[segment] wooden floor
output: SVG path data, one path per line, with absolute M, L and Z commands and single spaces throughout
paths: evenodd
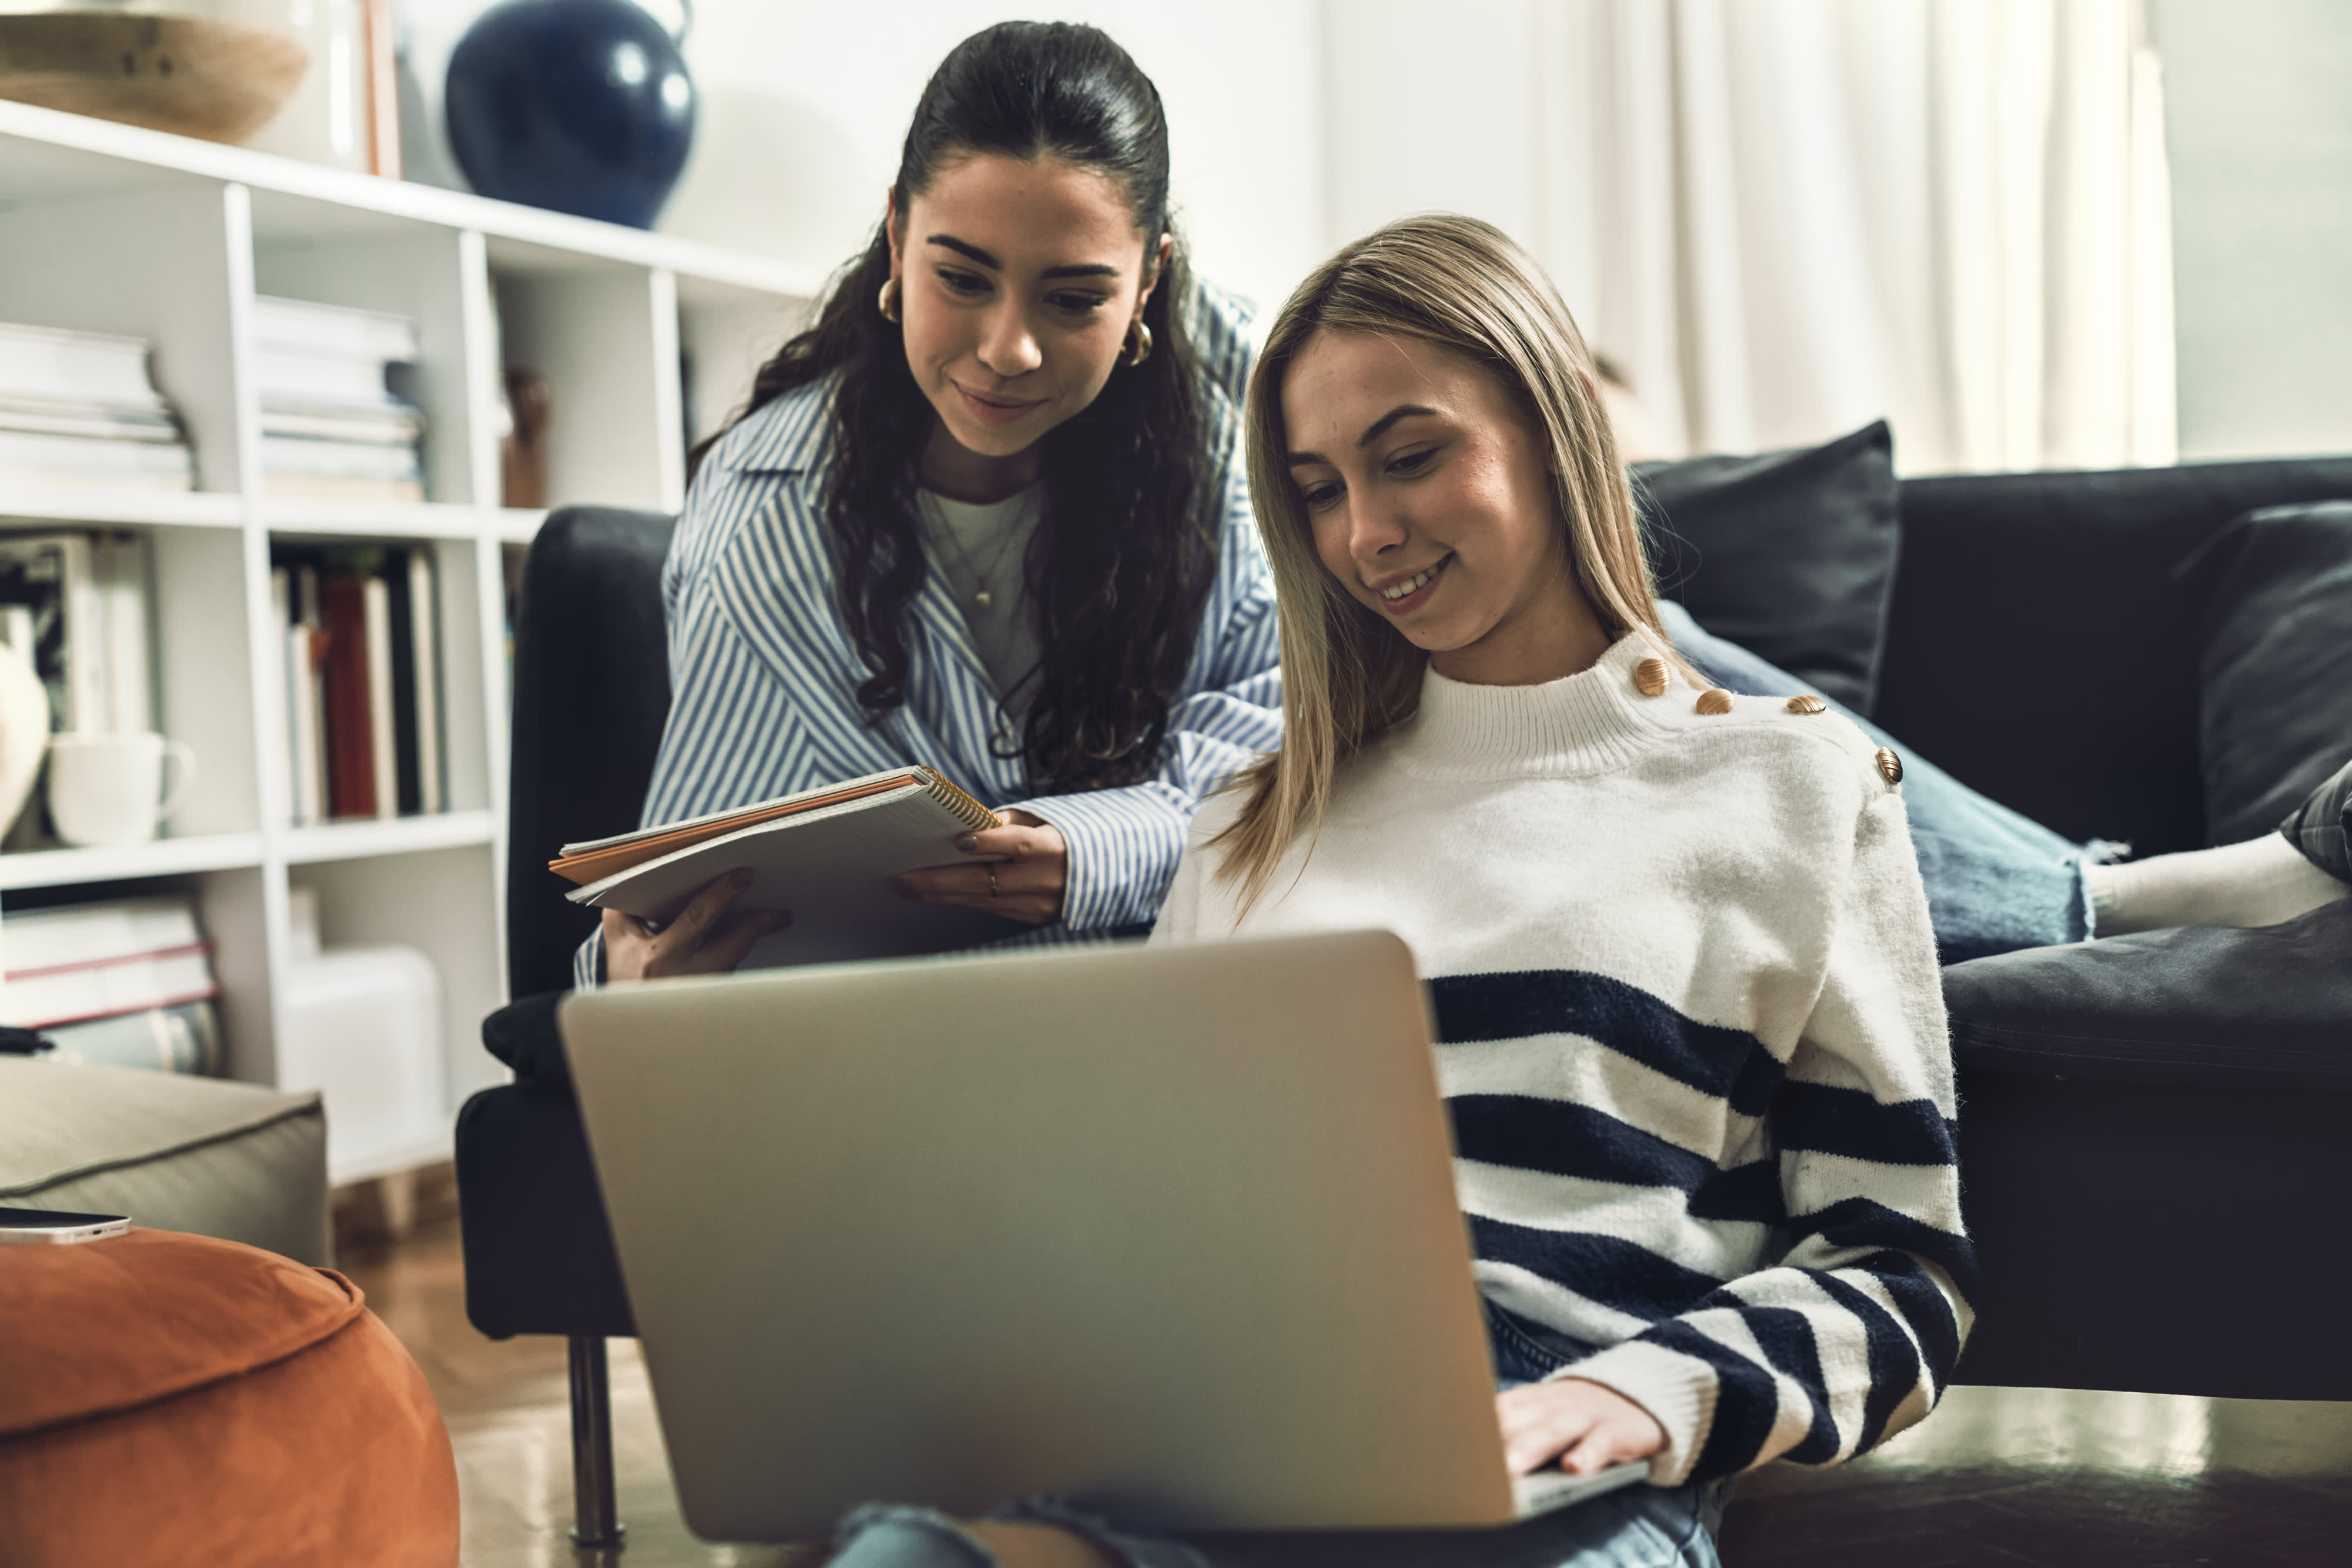
M 1823 1472 L 1779 1466 L 1745 1479 L 1727 1521 L 1722 1551 L 1728 1568 L 2186 1568 L 2189 1564 L 2352 1565 L 2352 1406 L 1956 1388 L 1934 1417 L 1860 1462 Z M 455 1219 L 441 1217 L 393 1246 L 345 1249 L 343 1267 L 422 1364 L 446 1416 L 459 1463 L 467 1568 L 560 1568 L 608 1560 L 616 1568 L 790 1564 L 795 1554 L 772 1549 L 714 1547 L 697 1541 L 682 1526 L 645 1377 L 632 1341 L 611 1346 L 619 1499 L 629 1543 L 615 1558 L 573 1552 L 563 1533 L 572 1521 L 566 1367 L 560 1340 L 486 1341 L 465 1322 Z

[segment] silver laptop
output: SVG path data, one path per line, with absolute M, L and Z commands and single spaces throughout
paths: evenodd
M 1239 943 L 1118 947 L 815 967 L 620 988 L 571 998 L 559 1016 L 688 1524 L 713 1541 L 772 1542 L 822 1535 L 856 1503 L 889 1499 L 967 1513 L 1030 1493 L 1056 1492 L 1137 1524 L 1193 1529 L 1391 1528 L 1492 1525 L 1640 1479 L 1638 1462 L 1579 1479 L 1550 1469 L 1515 1488 L 1507 1473 L 1421 989 L 1408 949 L 1385 932 Z

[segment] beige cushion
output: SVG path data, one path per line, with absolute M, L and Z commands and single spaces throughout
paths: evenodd
M 315 1266 L 331 1263 L 324 1113 L 317 1093 L 289 1094 L 240 1083 L 160 1072 L 0 1056 L 0 1206 L 124 1214 L 141 1226 L 242 1241 Z

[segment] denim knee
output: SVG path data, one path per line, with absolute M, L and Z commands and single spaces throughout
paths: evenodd
M 827 1568 L 1003 1568 L 996 1556 L 942 1513 L 919 1507 L 878 1503 L 861 1506 L 845 1517 L 835 1536 L 835 1553 Z

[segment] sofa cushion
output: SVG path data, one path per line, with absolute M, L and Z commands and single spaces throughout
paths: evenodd
M 1633 471 L 1662 591 L 1683 603 L 1703 628 L 1749 650 L 1865 716 L 1872 711 L 1900 538 L 1900 515 L 1889 428 L 1882 421 L 1820 446 L 1746 457 L 1713 456 L 1638 465 Z
M 142 1071 L 0 1056 L 0 1202 L 16 1207 L 125 1214 L 137 1224 L 247 1242 L 306 1262 L 325 1263 L 331 1256 L 323 1111 L 316 1093 L 289 1094 L 244 1084 Z
M 2214 579 L 2200 640 L 2200 748 L 2208 841 L 2216 844 L 2239 842 L 2274 831 L 2308 794 L 2352 758 L 2352 501 L 2259 509 L 2242 516 L 2182 563 L 2178 575 Z
M 2197 926 L 2136 933 L 2083 944 L 2027 949 L 1950 966 L 1943 976 L 1957 1061 L 1999 1071 L 2140 1082 L 2352 1091 L 2352 900 L 2340 900 L 2279 925 L 2251 928 Z

